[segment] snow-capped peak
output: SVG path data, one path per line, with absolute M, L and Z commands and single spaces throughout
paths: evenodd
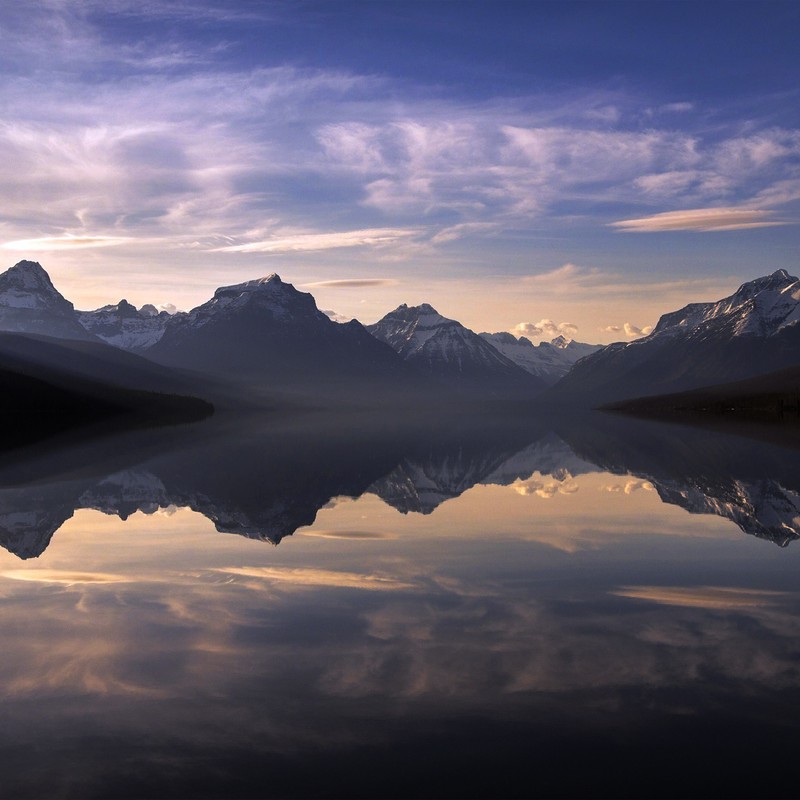
M 71 311 L 74 307 L 54 287 L 48 274 L 38 262 L 22 260 L 0 275 L 0 306 L 23 309 L 57 310 L 63 313 Z
M 156 343 L 163 336 L 169 316 L 165 314 L 159 314 L 154 306 L 143 306 L 140 310 L 123 298 L 116 304 L 107 305 L 93 311 L 80 311 L 77 315 L 81 326 L 90 333 L 109 344 L 129 350 L 144 350 Z
M 784 269 L 779 269 L 768 275 L 743 283 L 732 297 L 741 299 L 754 296 L 759 293 L 766 290 L 782 290 L 791 284 L 796 283 L 798 279 L 792 276 Z
M 232 290 L 237 290 L 243 292 L 261 290 L 267 288 L 276 288 L 279 286 L 291 286 L 288 284 L 284 284 L 277 273 L 272 273 L 266 276 L 226 287 L 220 287 L 217 292 Z
M 387 316 L 396 319 L 408 322 L 415 321 L 424 327 L 437 326 L 449 323 L 459 324 L 443 316 L 434 308 L 429 303 L 423 303 L 417 306 L 408 306 L 406 303 L 401 305 Z
M 527 337 L 516 337 L 506 331 L 497 333 L 481 333 L 480 336 L 504 356 L 529 373 L 538 377 L 551 384 L 563 376 L 577 360 L 598 350 L 601 346 L 575 342 L 563 336 L 558 336 L 550 342 L 542 342 L 535 346 Z
M 228 286 L 218 288 L 215 292 L 214 297 L 228 297 L 257 292 L 276 294 L 283 291 L 290 290 L 294 290 L 293 285 L 284 283 L 278 274 L 274 273 L 267 276 Z
M 772 273 L 742 284 L 735 293 L 716 302 L 690 304 L 680 310 L 662 315 L 651 336 L 670 336 L 691 332 L 714 322 L 718 324 L 730 323 L 733 336 L 753 334 L 769 336 L 800 320 L 800 281 L 782 268 Z
M 317 308 L 315 300 L 311 294 L 298 291 L 292 284 L 283 282 L 278 274 L 273 273 L 263 277 L 233 285 L 221 287 L 216 290 L 212 299 L 189 312 L 186 320 L 193 326 L 202 326 L 220 312 L 227 312 L 246 307 L 257 307 L 259 312 L 268 314 L 274 319 L 289 319 L 295 317 L 326 317 Z
M 441 316 L 430 304 L 424 303 L 418 306 L 410 306 L 403 304 L 388 314 L 376 324 L 368 328 L 375 336 L 390 345 L 404 358 L 408 358 L 423 348 L 427 342 L 443 329 L 463 329 L 459 322 Z
M 55 291 L 48 274 L 39 263 L 27 260 L 22 260 L 7 270 L 5 276 L 7 280 L 22 288 L 33 290 L 47 288 Z

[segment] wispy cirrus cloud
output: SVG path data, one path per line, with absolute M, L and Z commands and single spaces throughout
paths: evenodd
M 0 9 L 0 27 L 12 33 L 0 59 L 7 67 L 0 85 L 0 190 L 4 199 L 0 240 L 53 253 L 47 265 L 79 304 L 108 302 L 116 298 L 97 296 L 97 273 L 113 270 L 125 295 L 147 297 L 155 277 L 142 264 L 159 264 L 161 282 L 174 275 L 182 295 L 168 295 L 183 307 L 195 304 L 221 271 L 237 280 L 252 276 L 259 256 L 281 256 L 298 272 L 294 280 L 369 273 L 376 260 L 403 264 L 404 283 L 420 286 L 458 273 L 476 282 L 500 271 L 524 276 L 528 253 L 552 248 L 553 257 L 606 264 L 604 276 L 583 268 L 528 282 L 549 305 L 503 317 L 491 329 L 506 328 L 517 320 L 559 319 L 596 330 L 603 322 L 549 303 L 596 291 L 623 303 L 624 287 L 640 279 L 644 237 L 615 262 L 610 253 L 620 246 L 607 231 L 758 229 L 793 220 L 791 204 L 800 200 L 800 130 L 775 126 L 775 116 L 705 125 L 703 102 L 677 94 L 660 97 L 595 85 L 573 85 L 560 92 L 490 96 L 444 91 L 424 78 L 372 73 L 362 63 L 332 67 L 326 61 L 242 57 L 235 38 L 286 14 L 279 6 L 252 10 L 209 1 L 135 4 L 131 1 L 33 2 Z M 749 218 L 688 220 L 684 210 L 735 209 Z M 150 35 L 132 40 L 119 20 L 133 19 Z M 674 277 L 688 287 L 695 270 Z M 339 310 L 356 315 L 360 299 Z M 630 319 L 633 312 L 621 307 L 614 319 Z M 614 281 L 605 280 L 612 269 L 628 276 Z M 208 36 L 218 22 L 226 36 Z
M 95 572 L 83 572 L 66 570 L 46 569 L 20 569 L 16 570 L 7 570 L 0 573 L 2 577 L 18 581 L 61 585 L 70 586 L 82 584 L 113 584 L 131 582 L 134 578 L 111 573 Z
M 212 252 L 245 253 L 282 253 L 320 251 L 343 248 L 384 245 L 415 235 L 418 231 L 400 229 L 381 228 L 329 233 L 304 233 L 286 236 L 279 236 L 245 244 L 231 245 L 213 249 Z
M 118 246 L 131 242 L 131 238 L 127 237 L 90 236 L 66 236 L 62 237 L 48 237 L 11 241 L 0 244 L 0 248 L 7 250 L 25 252 L 38 252 L 62 250 L 70 250 L 103 247 Z
M 399 281 L 391 278 L 358 278 L 356 279 L 339 279 L 319 281 L 309 283 L 301 284 L 304 288 L 339 288 L 343 289 L 354 288 L 366 288 L 398 285 Z
M 787 225 L 788 221 L 776 219 L 771 211 L 765 210 L 727 207 L 693 209 L 665 212 L 645 217 L 622 220 L 610 223 L 610 227 L 625 232 L 658 232 L 679 231 L 718 232 Z

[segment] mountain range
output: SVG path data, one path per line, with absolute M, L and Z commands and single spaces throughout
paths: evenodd
M 427 304 L 415 307 L 402 306 L 367 328 L 357 321 L 339 324 L 318 309 L 313 297 L 282 281 L 277 274 L 218 289 L 210 300 L 187 312 L 168 313 L 148 304 L 138 309 L 126 300 L 91 311 L 77 311 L 58 291 L 40 264 L 22 260 L 0 277 L 0 329 L 109 347 L 145 358 L 150 364 L 222 378 L 230 382 L 322 397 L 350 395 L 363 401 L 402 402 L 409 394 L 430 404 L 444 399 L 531 398 L 556 381 L 577 358 L 597 348 L 560 339 L 535 347 L 526 339 L 518 340 L 509 334 L 477 334 L 455 321 L 442 316 Z
M 560 338 L 534 345 L 529 339 L 503 332 L 478 334 L 426 304 L 400 306 L 367 327 L 356 321 L 340 324 L 318 309 L 314 298 L 274 275 L 219 288 L 210 300 L 187 312 L 170 314 L 149 304 L 138 309 L 125 300 L 91 311 L 79 311 L 59 293 L 42 266 L 34 261 L 21 261 L 0 276 L 0 331 L 27 338 L 10 348 L 20 357 L 0 365 L 17 372 L 33 350 L 39 373 L 27 376 L 50 383 L 52 376 L 69 374 L 126 389 L 209 396 L 207 381 L 232 387 L 231 393 L 241 398 L 268 392 L 323 401 L 331 398 L 369 405 L 391 404 L 417 408 L 463 400 L 534 400 L 541 406 L 600 405 L 626 399 L 686 391 L 718 383 L 738 381 L 800 365 L 800 281 L 782 269 L 742 285 L 735 293 L 716 302 L 694 303 L 662 316 L 650 335 L 601 347 Z M 40 352 L 57 345 L 69 348 L 58 357 L 49 357 L 51 376 Z
M 525 393 L 536 394 L 544 388 L 545 382 L 507 357 L 490 343 L 456 321 L 444 317 L 428 304 L 412 307 L 403 304 L 366 329 L 377 339 L 387 344 L 405 361 L 433 380 L 456 387 L 465 392 L 485 391 L 488 385 L 496 393 Z
M 596 405 L 633 398 L 685 391 L 710 385 L 742 380 L 800 364 L 800 281 L 782 269 L 744 284 L 733 294 L 715 302 L 689 304 L 680 310 L 663 315 L 650 335 L 634 341 L 609 345 L 579 361 L 547 395 L 549 401 L 560 402 L 589 398 Z
M 410 430 L 367 424 L 356 414 L 347 422 L 316 419 L 293 428 L 270 425 L 230 426 L 221 418 L 208 420 L 198 429 L 123 432 L 106 441 L 78 441 L 54 453 L 52 448 L 26 458 L 0 458 L 0 545 L 21 558 L 36 558 L 46 549 L 54 533 L 81 507 L 125 518 L 134 513 L 184 507 L 205 515 L 219 531 L 276 544 L 299 528 L 313 523 L 319 510 L 338 498 L 373 494 L 402 514 L 434 514 L 439 506 L 479 485 L 505 486 L 520 491 L 530 479 L 577 487 L 582 475 L 599 471 L 648 481 L 664 503 L 677 505 L 694 514 L 713 514 L 730 520 L 746 533 L 784 547 L 800 538 L 800 450 L 782 451 L 766 444 L 718 433 L 593 413 L 551 425 L 531 424 L 521 428 L 516 421 L 461 421 Z

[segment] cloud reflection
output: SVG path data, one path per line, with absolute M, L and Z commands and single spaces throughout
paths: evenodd
M 108 573 L 45 569 L 22 569 L 18 570 L 8 570 L 0 573 L 0 577 L 18 581 L 65 585 L 86 584 L 104 584 L 125 583 L 132 582 L 135 578 L 121 575 Z
M 617 596 L 648 601 L 659 604 L 710 609 L 745 609 L 773 605 L 786 597 L 788 593 L 780 592 L 728 587 L 701 586 L 695 587 L 654 586 L 624 586 L 612 592 Z
M 296 588 L 307 587 L 332 587 L 364 589 L 374 591 L 388 591 L 415 588 L 414 584 L 392 578 L 391 576 L 309 568 L 248 567 L 229 567 L 216 569 L 215 571 L 233 575 L 262 579 L 273 582 L 287 583 Z

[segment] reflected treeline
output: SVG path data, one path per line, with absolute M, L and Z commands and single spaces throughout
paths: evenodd
M 479 484 L 510 485 L 538 473 L 561 481 L 593 470 L 632 475 L 651 481 L 663 501 L 680 506 L 692 513 L 716 514 L 734 521 L 743 531 L 785 546 L 800 535 L 800 453 L 758 441 L 702 430 L 597 414 L 580 418 L 543 420 L 470 418 L 453 423 L 311 413 L 270 422 L 216 420 L 181 428 L 134 432 L 112 439 L 64 443 L 56 449 L 44 445 L 8 456 L 0 466 L 0 545 L 21 558 L 37 557 L 46 549 L 54 533 L 77 509 L 93 509 L 125 518 L 138 511 L 152 513 L 161 508 L 188 507 L 212 520 L 218 531 L 276 543 L 299 528 L 313 523 L 319 510 L 337 496 L 358 497 L 369 491 L 402 513 L 431 514 L 439 505 Z

